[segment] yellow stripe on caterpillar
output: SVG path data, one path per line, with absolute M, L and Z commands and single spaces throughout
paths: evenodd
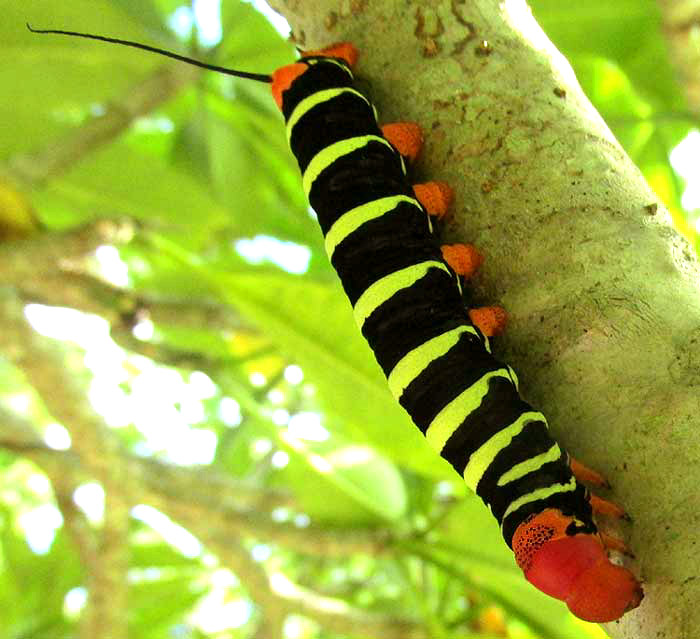
M 507 367 L 511 378 L 516 388 L 516 390 L 519 390 L 519 381 L 517 375 L 512 367 L 508 365 Z
M 395 154 L 399 157 L 396 152 L 388 141 L 382 137 L 377 135 L 367 135 L 354 137 L 339 141 L 324 148 L 315 155 L 309 163 L 302 177 L 302 183 L 305 194 L 308 197 L 314 182 L 323 171 L 328 168 L 339 159 L 353 152 L 366 146 L 372 142 L 378 142 L 385 145 Z
M 532 421 L 543 421 L 546 425 L 546 418 L 538 411 L 529 411 L 522 414 L 513 422 L 503 428 L 492 436 L 473 453 L 470 457 L 463 474 L 466 483 L 472 490 L 476 491 L 476 487 L 481 478 L 493 461 L 498 453 L 509 445 L 514 437 L 521 433 L 525 426 Z
M 448 267 L 443 262 L 433 261 L 425 261 L 396 271 L 376 281 L 368 287 L 355 303 L 354 312 L 355 320 L 361 330 L 367 318 L 380 306 L 401 290 L 410 287 L 425 276 L 430 270 L 435 268 L 440 269 L 450 274 Z
M 505 512 L 502 518 L 502 522 L 506 520 L 508 516 L 523 506 L 534 501 L 542 500 L 558 493 L 571 492 L 575 490 L 577 486 L 575 477 L 572 477 L 566 484 L 556 484 L 543 488 L 538 489 L 520 497 L 511 503 Z
M 426 438 L 433 449 L 440 453 L 449 438 L 469 414 L 478 408 L 489 391 L 489 383 L 491 379 L 496 378 L 510 379 L 505 369 L 498 369 L 489 372 L 484 375 L 476 382 L 468 387 L 440 411 L 430 424 L 425 434 Z
M 539 469 L 547 463 L 555 461 L 560 458 L 562 451 L 556 442 L 549 450 L 536 456 L 519 463 L 515 465 L 506 472 L 498 479 L 497 484 L 499 486 L 505 485 Z
M 376 219 L 393 210 L 402 202 L 412 204 L 422 211 L 420 204 L 416 199 L 403 195 L 398 195 L 380 198 L 366 203 L 349 210 L 336 220 L 327 233 L 325 239 L 325 248 L 330 260 L 337 246 L 349 235 L 370 220 Z
M 430 339 L 408 353 L 399 361 L 388 376 L 389 387 L 394 397 L 398 400 L 407 386 L 432 362 L 445 354 L 457 344 L 462 334 L 470 333 L 480 340 L 479 334 L 473 327 L 464 325 L 451 330 Z
M 303 61 L 310 65 L 316 64 L 320 62 L 327 63 L 331 63 L 336 65 L 345 71 L 350 76 L 351 80 L 354 80 L 354 75 L 352 71 L 346 62 L 339 61 L 329 57 L 325 57 L 320 59 L 308 58 L 304 58 Z
M 316 92 L 300 101 L 291 113 L 286 125 L 286 133 L 288 142 L 290 141 L 293 129 L 299 120 L 308 112 L 316 106 L 344 94 L 350 94 L 360 98 L 370 106 L 370 103 L 368 99 L 355 89 L 347 87 L 336 88 L 321 90 Z

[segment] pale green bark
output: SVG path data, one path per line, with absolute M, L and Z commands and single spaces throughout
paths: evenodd
M 698 552 L 700 446 L 697 432 L 700 425 L 700 271 L 695 253 L 670 225 L 670 217 L 580 89 L 569 65 L 540 31 L 521 0 L 384 1 L 278 0 L 272 3 L 291 22 L 300 48 L 314 48 L 341 40 L 351 40 L 362 53 L 357 73 L 366 83 L 384 121 L 411 120 L 422 124 L 427 140 L 418 168 L 420 179 L 446 179 L 457 191 L 456 213 L 445 229 L 449 239 L 474 242 L 487 258 L 473 285 L 477 303 L 502 303 L 510 313 L 510 328 L 493 349 L 519 372 L 523 394 L 548 416 L 552 430 L 575 456 L 608 475 L 614 487 L 613 498 L 623 504 L 634 519 L 633 526 L 615 525 L 639 558 L 630 566 L 645 582 L 646 598 L 639 609 L 606 628 L 614 638 L 696 637 L 700 626 L 700 559 Z

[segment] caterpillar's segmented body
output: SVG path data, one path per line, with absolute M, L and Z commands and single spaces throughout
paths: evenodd
M 444 214 L 451 191 L 443 183 L 410 184 L 404 158 L 412 159 L 420 149 L 420 129 L 410 122 L 379 126 L 373 104 L 353 86 L 352 68 L 358 53 L 348 42 L 304 55 L 299 62 L 283 67 L 270 76 L 217 67 L 135 42 L 71 31 L 34 29 L 27 25 L 31 31 L 89 38 L 141 48 L 214 70 L 271 84 L 272 93 L 285 118 L 289 143 L 301 170 L 303 187 L 318 217 L 330 261 L 338 273 L 352 305 L 357 324 L 370 345 L 394 395 L 435 450 L 443 456 L 490 508 L 527 579 L 547 594 L 565 601 L 574 614 L 591 621 L 612 621 L 639 605 L 644 593 L 631 571 L 608 561 L 606 548 L 627 551 L 622 541 L 598 533 L 592 513 L 625 515 L 621 508 L 588 492 L 577 478 L 599 486 L 607 485 L 604 478 L 570 458 L 550 436 L 545 419 L 519 396 L 515 372 L 491 355 L 488 338 L 503 321 L 501 309 L 464 309 L 459 275 L 469 276 L 478 266 L 482 257 L 469 245 L 438 246 L 430 217 Z
M 372 103 L 353 86 L 352 64 L 356 53 L 349 44 L 303 56 L 299 62 L 272 73 L 272 91 L 286 121 L 288 141 L 301 169 L 303 187 L 321 226 L 329 258 L 353 307 L 355 319 L 388 380 L 391 391 L 435 450 L 445 458 L 489 507 L 528 578 L 542 590 L 565 601 L 577 615 L 595 621 L 613 620 L 640 603 L 641 587 L 628 570 L 610 563 L 597 531 L 587 490 L 574 476 L 568 455 L 550 436 L 545 418 L 519 396 L 515 372 L 491 355 L 488 338 L 471 320 L 464 306 L 458 276 L 449 266 L 433 233 L 430 217 L 408 180 L 405 159 L 383 135 Z
M 518 525 L 529 516 L 550 507 L 577 514 L 582 530 L 596 531 L 584 487 L 576 482 L 565 454 L 549 434 L 544 417 L 519 397 L 513 372 L 491 355 L 487 338 L 470 322 L 459 290 L 457 278 L 443 258 L 428 215 L 413 193 L 401 155 L 383 138 L 374 111 L 367 99 L 352 88 L 353 79 L 349 67 L 320 57 L 284 91 L 282 105 L 291 149 L 298 161 L 305 190 L 329 246 L 329 256 L 354 309 L 355 318 L 387 378 L 392 392 L 436 451 L 444 457 L 488 505 L 499 522 L 508 545 Z

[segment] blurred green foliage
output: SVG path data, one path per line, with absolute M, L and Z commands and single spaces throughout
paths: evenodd
M 354 579 L 367 582 L 344 596 L 356 606 L 391 613 L 417 612 L 439 628 L 447 617 L 474 630 L 485 605 L 495 602 L 505 613 L 505 630 L 511 638 L 578 639 L 604 637 L 599 628 L 574 620 L 561 605 L 537 593 L 523 581 L 488 511 L 456 481 L 445 485 L 446 466 L 431 453 L 391 398 L 377 367 L 355 329 L 347 302 L 328 266 L 314 219 L 309 214 L 279 116 L 265 87 L 205 73 L 194 86 L 134 125 L 126 134 L 31 194 L 33 205 L 47 229 L 65 228 L 102 216 L 128 216 L 146 223 L 146 231 L 120 254 L 130 267 L 130 289 L 159 298 L 229 304 L 260 332 L 225 335 L 199 326 L 189 331 L 156 325 L 159 344 L 207 354 L 224 350 L 224 360 L 211 375 L 219 389 L 207 404 L 204 424 L 219 436 L 214 466 L 236 478 L 252 478 L 262 490 L 283 486 L 295 496 L 297 510 L 330 529 L 391 529 L 399 533 L 441 517 L 435 543 L 405 542 L 410 560 L 377 559 L 315 560 L 274 548 L 273 556 L 289 576 L 323 588 Z M 70 25 L 71 29 L 113 34 L 174 49 L 182 45 L 166 21 L 182 4 L 175 0 L 34 0 L 28 6 L 5 1 L 0 29 L 0 82 L 9 98 L 0 102 L 0 146 L 4 159 L 36 149 L 67 134 L 163 62 L 153 55 L 76 40 L 31 36 L 22 25 Z M 669 165 L 669 151 L 698 123 L 688 116 L 664 50 L 655 4 L 650 0 L 591 0 L 573 5 L 554 0 L 531 1 L 537 20 L 571 62 L 586 92 L 667 206 L 681 230 L 697 244 L 692 217 L 679 206 L 683 185 Z M 0 635 L 9 639 L 76 637 L 75 619 L 64 613 L 64 594 L 84 582 L 77 555 L 61 529 L 46 555 L 30 551 L 20 529 L 20 514 L 38 503 L 51 503 L 22 487 L 34 468 L 10 454 L 0 456 L 4 506 L 0 512 Z M 215 636 L 188 627 L 182 619 L 210 588 L 211 567 L 199 558 L 185 558 L 139 523 L 133 530 L 132 568 L 159 568 L 152 579 L 133 585 L 135 606 L 130 616 L 134 638 Z M 293 60 L 294 51 L 249 4 L 226 0 L 222 10 L 223 38 L 213 52 L 215 62 L 253 70 L 269 70 Z M 288 273 L 267 262 L 253 266 L 230 248 L 236 240 L 261 235 L 306 246 L 310 252 L 309 268 L 302 276 Z M 271 418 L 275 405 L 248 377 L 253 371 L 265 374 L 266 390 L 281 390 L 287 412 L 320 411 L 332 438 L 318 443 L 287 437 Z M 223 396 L 236 397 L 243 419 L 234 432 L 221 420 L 217 408 Z M 5 398 L 25 391 L 21 377 L 5 366 L 0 377 Z M 306 381 L 299 387 L 286 383 L 281 373 L 291 361 L 302 367 Z M 288 455 L 289 463 L 275 466 L 259 450 L 260 440 Z M 134 428 L 124 428 L 124 441 L 136 451 L 143 438 Z M 474 637 L 455 621 L 456 630 L 443 626 L 444 637 Z M 434 496 L 441 491 L 460 497 L 453 506 L 441 506 Z M 224 636 L 249 637 L 253 621 Z M 235 597 L 245 598 L 244 588 L 233 588 Z M 304 636 L 333 637 L 308 630 Z
M 537 20 L 549 37 L 571 63 L 584 90 L 632 159 L 640 169 L 651 186 L 670 210 L 675 224 L 698 250 L 700 243 L 694 226 L 699 216 L 697 211 L 684 211 L 680 201 L 685 185 L 681 177 L 673 171 L 669 162 L 670 151 L 692 130 L 700 127 L 700 118 L 689 111 L 679 87 L 675 81 L 676 75 L 669 61 L 666 43 L 661 31 L 659 9 L 655 0 L 623 0 L 612 3 L 601 0 L 587 0 L 574 6 L 552 0 L 531 0 L 530 5 Z

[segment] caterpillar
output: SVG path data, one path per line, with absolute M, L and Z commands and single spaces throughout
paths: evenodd
M 489 338 L 503 330 L 505 312 L 495 307 L 466 310 L 460 280 L 470 278 L 483 259 L 472 245 L 439 246 L 433 223 L 447 213 L 453 195 L 450 187 L 440 182 L 410 184 L 407 166 L 421 150 L 422 134 L 416 123 L 394 123 L 380 127 L 371 101 L 354 86 L 353 68 L 359 53 L 349 42 L 303 53 L 298 61 L 265 75 L 220 68 L 134 42 L 67 31 L 31 30 L 92 38 L 142 48 L 220 72 L 270 83 L 272 95 L 284 118 L 290 148 L 298 163 L 303 187 L 320 225 L 328 256 L 352 305 L 355 319 L 387 378 L 390 390 L 434 449 L 449 462 L 490 509 L 527 580 L 543 592 L 565 602 L 573 614 L 588 621 L 612 621 L 641 604 L 643 587 L 630 571 L 609 561 L 607 550 L 627 551 L 622 541 L 598 532 L 593 513 L 624 517 L 622 508 L 589 492 L 582 482 L 605 487 L 605 479 L 571 458 L 550 435 L 545 417 L 520 398 L 515 371 L 492 356 Z

